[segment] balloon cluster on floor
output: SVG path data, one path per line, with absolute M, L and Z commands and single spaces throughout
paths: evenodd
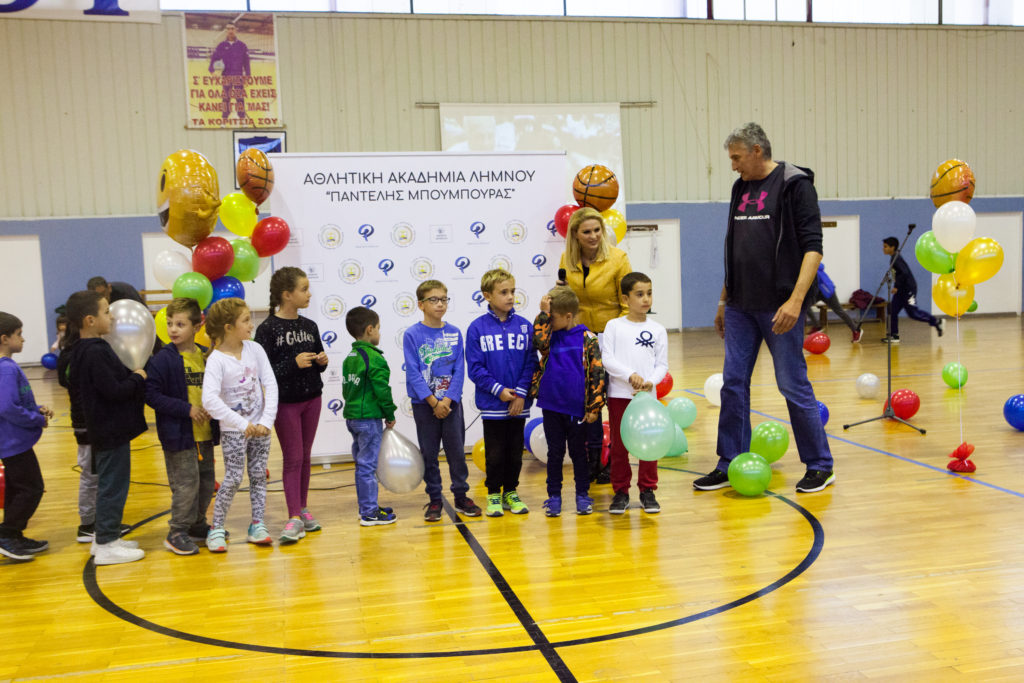
M 159 253 L 154 261 L 153 274 L 162 285 L 171 290 L 175 298 L 182 297 L 195 299 L 204 310 L 217 300 L 232 297 L 245 298 L 243 281 L 251 281 L 270 266 L 270 257 L 284 249 L 290 239 L 290 228 L 283 219 L 271 216 L 260 220 L 258 207 L 270 196 L 274 185 L 274 173 L 270 161 L 262 151 L 252 147 L 241 154 L 236 165 L 236 178 L 242 191 L 228 194 L 220 200 L 218 177 L 212 166 L 200 152 L 185 149 L 179 150 L 164 159 L 158 178 L 157 203 L 162 228 L 173 240 L 192 250 L 191 259 L 178 251 L 166 250 Z M 157 312 L 156 327 L 158 336 L 167 344 L 166 309 Z M 218 218 L 227 230 L 238 236 L 234 241 L 211 235 Z M 208 339 L 199 338 L 200 343 L 208 343 Z
M 560 236 L 566 237 L 570 219 L 573 213 L 584 207 L 591 207 L 601 213 L 609 241 L 614 245 L 625 239 L 627 228 L 625 216 L 618 210 L 611 208 L 618 198 L 619 188 L 618 180 L 613 172 L 603 165 L 593 164 L 581 169 L 573 179 L 572 190 L 576 204 L 566 204 L 556 210 L 552 224 Z

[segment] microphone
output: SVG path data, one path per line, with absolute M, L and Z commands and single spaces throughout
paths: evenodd
M 566 282 L 567 272 L 565 268 L 559 268 L 557 276 L 558 278 L 558 283 L 561 284 Z

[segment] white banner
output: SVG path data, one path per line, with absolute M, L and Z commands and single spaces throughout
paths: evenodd
M 480 278 L 488 270 L 501 266 L 516 276 L 516 312 L 533 321 L 539 298 L 554 285 L 564 241 L 554 230 L 552 214 L 564 202 L 566 165 L 565 153 L 410 153 L 406 154 L 271 154 L 276 183 L 271 199 L 271 213 L 286 220 L 293 231 L 290 245 L 273 259 L 275 268 L 290 265 L 302 268 L 309 276 L 313 300 L 304 314 L 317 322 L 330 359 L 325 381 L 322 416 L 312 455 L 328 457 L 351 453 L 351 442 L 342 413 L 342 363 L 353 341 L 345 329 L 345 315 L 353 306 L 369 306 L 381 316 L 381 348 L 390 366 L 399 430 L 415 442 L 410 398 L 406 394 L 402 342 L 406 327 L 423 320 L 414 293 L 420 282 L 434 278 L 447 285 L 451 299 L 446 319 L 465 334 L 469 323 L 487 309 L 479 290 Z M 473 423 L 465 438 L 467 451 L 483 435 L 474 400 L 474 387 L 467 377 L 462 395 L 467 425 Z
M 0 19 L 12 18 L 62 20 L 78 20 L 159 23 L 161 19 L 159 0 L 10 0 L 0 3 Z

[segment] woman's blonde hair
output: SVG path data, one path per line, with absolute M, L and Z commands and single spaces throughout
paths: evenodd
M 207 313 L 205 323 L 207 334 L 212 342 L 208 353 L 212 351 L 223 342 L 225 335 L 225 329 L 228 324 L 235 324 L 238 319 L 248 308 L 246 304 L 242 299 L 233 297 L 219 300 L 210 306 Z
M 590 207 L 585 207 L 573 212 L 568 225 L 566 236 L 565 259 L 566 265 L 569 270 L 582 270 L 582 260 L 581 249 L 577 234 L 580 225 L 587 220 L 597 220 L 601 226 L 602 239 L 598 246 L 598 250 L 594 261 L 602 261 L 608 258 L 610 253 L 610 246 L 607 240 L 606 228 L 601 214 L 595 209 Z

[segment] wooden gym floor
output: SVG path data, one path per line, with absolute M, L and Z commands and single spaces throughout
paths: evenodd
M 1016 317 L 976 317 L 947 323 L 941 340 L 922 323 L 903 322 L 903 345 L 893 348 L 894 388 L 913 388 L 922 398 L 922 409 L 911 421 L 927 429 L 925 437 L 889 420 L 843 430 L 841 425 L 881 414 L 883 400 L 858 399 L 853 380 L 864 371 L 885 378 L 886 360 L 879 325 L 867 325 L 863 343 L 853 346 L 843 325 L 831 325 L 832 347 L 825 355 L 808 358 L 810 376 L 832 415 L 827 430 L 837 465 L 837 484 L 818 494 L 795 494 L 793 487 L 803 472 L 793 447 L 776 466 L 769 495 L 748 500 L 726 491 L 694 492 L 689 482 L 713 467 L 718 412 L 700 396 L 706 376 L 721 370 L 722 344 L 710 329 L 671 335 L 671 365 L 676 391 L 697 401 L 699 418 L 688 431 L 690 453 L 660 463 L 659 516 L 634 508 L 620 518 L 607 515 L 611 487 L 594 487 L 598 513 L 544 518 L 544 466 L 525 461 L 520 492 L 531 508 L 529 516 L 459 520 L 450 507 L 442 524 L 422 522 L 423 493 L 380 496 L 400 517 L 394 526 L 361 528 L 356 521 L 351 467 L 314 468 L 310 506 L 325 527 L 293 546 L 256 547 L 243 543 L 249 503 L 243 492 L 235 499 L 228 525 L 236 539 L 226 555 L 175 556 L 163 549 L 170 495 L 154 428 L 133 444 L 133 481 L 125 516 L 148 557 L 132 565 L 94 568 L 85 545 L 75 543 L 77 479 L 66 397 L 50 373 L 29 369 L 37 399 L 54 407 L 59 416 L 37 447 L 48 490 L 28 530 L 31 537 L 48 539 L 52 548 L 32 562 L 0 566 L 4 618 L 0 627 L 0 679 L 348 681 L 749 680 L 886 679 L 891 680 L 1024 679 L 1024 548 L 1019 531 L 1024 508 L 1024 435 L 1007 426 L 1001 411 L 1006 397 L 1024 391 L 1021 321 Z M 788 419 L 764 350 L 754 375 L 754 421 Z M 976 445 L 977 474 L 957 477 L 946 472 L 947 454 L 960 443 L 960 406 L 965 439 Z M 971 374 L 962 396 L 943 385 L 939 370 L 958 355 Z M 275 536 L 285 520 L 283 493 L 268 493 L 268 522 Z M 472 496 L 483 502 L 482 473 L 471 464 Z M 280 456 L 275 445 L 270 472 L 280 473 Z

